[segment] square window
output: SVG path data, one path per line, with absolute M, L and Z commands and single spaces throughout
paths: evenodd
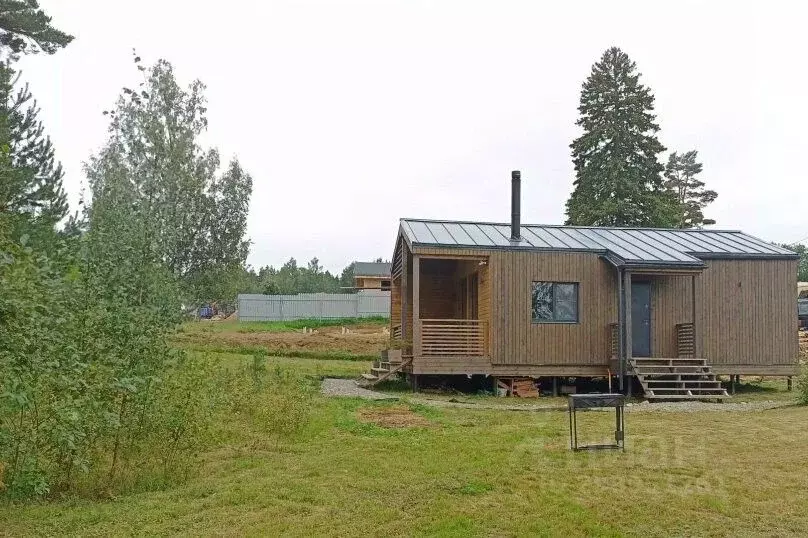
M 532 282 L 532 322 L 537 323 L 576 323 L 578 319 L 578 283 L 540 282 Z

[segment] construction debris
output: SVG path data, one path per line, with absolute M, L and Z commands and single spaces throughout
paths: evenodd
M 538 398 L 540 394 L 532 378 L 499 378 L 497 381 L 497 386 L 500 393 L 504 392 L 505 395 L 521 397 L 522 398 Z

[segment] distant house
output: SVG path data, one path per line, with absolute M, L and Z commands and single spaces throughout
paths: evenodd
M 725 397 L 715 374 L 789 376 L 798 374 L 797 315 L 794 303 L 798 256 L 790 251 L 738 231 L 521 225 L 518 174 L 513 173 L 512 222 L 503 224 L 411 219 L 401 219 L 392 265 L 391 333 L 412 344 L 398 370 L 409 374 L 415 386 L 419 374 L 478 374 L 503 377 L 581 376 L 586 377 L 619 376 L 621 382 L 636 376 L 649 398 Z
M 391 284 L 390 271 L 391 273 L 391 264 L 382 262 L 355 262 L 354 267 L 354 284 L 357 290 L 371 289 L 382 290 L 390 290 Z

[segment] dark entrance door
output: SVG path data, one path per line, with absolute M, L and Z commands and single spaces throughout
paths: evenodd
M 632 282 L 631 287 L 631 306 L 632 328 L 632 355 L 639 357 L 650 357 L 651 347 L 651 286 L 650 282 Z

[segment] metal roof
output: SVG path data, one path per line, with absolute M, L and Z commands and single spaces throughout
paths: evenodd
M 354 276 L 366 276 L 385 277 L 389 277 L 391 273 L 391 264 L 383 262 L 354 262 Z
M 411 246 L 458 248 L 568 251 L 598 252 L 620 266 L 678 266 L 693 267 L 704 266 L 703 259 L 729 258 L 740 259 L 760 258 L 769 259 L 796 258 L 796 253 L 735 230 L 673 229 L 597 227 L 543 225 L 521 225 L 521 241 L 510 241 L 510 224 L 409 219 L 401 219 L 401 231 Z

